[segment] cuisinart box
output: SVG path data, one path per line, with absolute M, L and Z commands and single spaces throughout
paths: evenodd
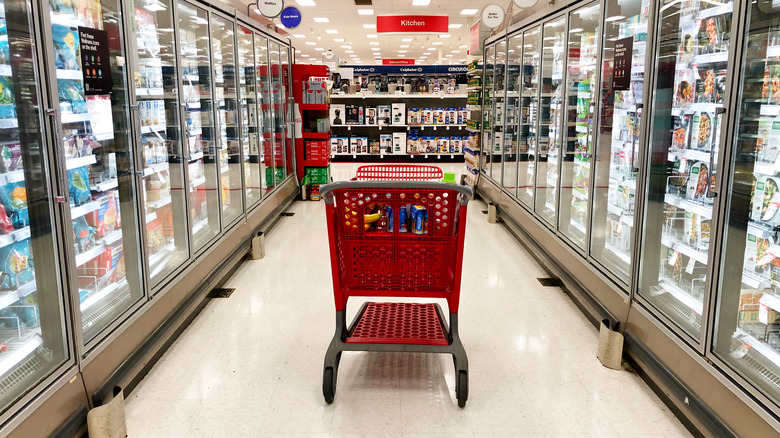
M 394 154 L 402 154 L 406 150 L 407 138 L 407 132 L 394 132 L 392 135 L 392 145 Z
M 380 105 L 377 107 L 378 115 L 378 125 L 391 125 L 391 105 Z
M 382 154 L 393 154 L 393 134 L 380 134 L 380 149 Z
M 331 137 L 331 154 L 349 154 L 349 137 Z
M 350 153 L 355 154 L 368 153 L 368 137 L 359 137 L 353 136 L 350 140 Z
M 393 103 L 391 108 L 392 114 L 392 125 L 405 125 L 406 117 L 406 108 L 405 103 Z
M 346 108 L 344 104 L 330 104 L 330 122 L 331 126 L 336 125 L 345 125 L 345 114 Z

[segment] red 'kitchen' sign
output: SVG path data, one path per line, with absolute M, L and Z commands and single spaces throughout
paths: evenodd
M 414 65 L 416 60 L 412 59 L 404 59 L 400 58 L 402 59 L 383 59 L 382 62 L 383 65 Z
M 377 33 L 383 33 L 448 33 L 449 17 L 445 15 L 389 15 L 387 16 L 377 16 Z

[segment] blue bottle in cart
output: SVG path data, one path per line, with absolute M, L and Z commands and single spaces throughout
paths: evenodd
M 387 232 L 393 233 L 393 214 L 391 206 L 390 207 L 389 205 L 385 207 L 385 213 L 387 216 Z
M 427 231 L 426 227 L 427 217 L 427 212 L 424 206 L 418 205 L 412 205 L 411 209 L 412 225 L 412 232 L 415 234 L 425 234 Z
M 408 231 L 407 224 L 407 208 L 405 208 L 409 206 L 404 206 L 399 209 L 399 232 L 406 232 Z

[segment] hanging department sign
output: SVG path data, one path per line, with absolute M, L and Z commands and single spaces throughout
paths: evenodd
M 500 6 L 495 4 L 490 4 L 484 7 L 481 15 L 481 19 L 482 23 L 492 29 L 499 27 L 504 21 L 505 15 L 504 9 Z
M 284 8 L 284 0 L 257 0 L 256 5 L 257 8 L 262 15 L 268 18 L 274 18 L 280 15 L 280 14 Z
M 109 41 L 108 32 L 79 26 L 78 29 L 80 54 L 82 58 L 82 72 L 84 83 L 85 95 L 100 95 L 112 93 L 113 86 L 110 69 L 109 46 Z
M 376 24 L 378 33 L 448 33 L 449 19 L 446 15 L 387 15 L 383 16 L 377 16 L 377 20 Z
M 340 69 L 351 68 L 354 74 L 465 74 L 467 71 L 467 65 L 409 65 L 411 66 L 395 65 L 363 66 L 356 65 L 342 65 Z
M 414 65 L 415 63 L 414 59 L 406 59 L 400 58 L 402 59 L 383 59 L 382 62 L 383 65 Z
M 300 11 L 295 7 L 291 7 L 284 8 L 284 9 L 281 13 L 281 22 L 285 27 L 289 29 L 293 29 L 299 26 L 302 20 Z

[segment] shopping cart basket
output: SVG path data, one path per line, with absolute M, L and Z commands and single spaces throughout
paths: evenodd
M 443 177 L 443 173 L 441 168 L 435 166 L 421 165 L 365 165 L 358 168 L 355 176 L 351 181 L 366 181 L 370 180 L 389 181 L 441 181 Z
M 458 405 L 464 408 L 468 395 L 468 359 L 458 334 L 458 314 L 467 206 L 472 194 L 472 188 L 453 184 L 423 181 L 350 181 L 330 184 L 321 188 L 321 196 L 325 199 L 336 312 L 336 330 L 325 357 L 323 377 L 323 395 L 328 404 L 334 400 L 340 358 L 343 351 L 389 351 L 444 353 L 453 354 Z M 446 298 L 450 316 L 448 325 L 440 305 L 433 303 L 396 303 L 368 302 L 362 306 L 351 325 L 347 327 L 346 306 L 349 297 Z

